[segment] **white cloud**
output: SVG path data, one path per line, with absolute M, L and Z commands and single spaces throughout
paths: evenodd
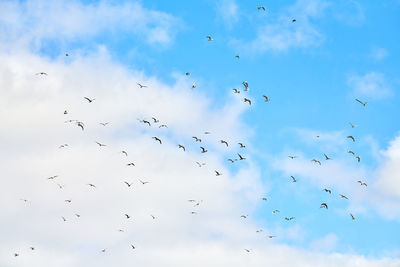
M 275 20 L 259 27 L 255 39 L 247 41 L 234 41 L 234 44 L 249 52 L 253 53 L 256 52 L 261 53 L 269 51 L 280 52 L 293 48 L 300 48 L 315 47 L 321 44 L 325 38 L 312 21 L 310 20 L 320 18 L 323 16 L 325 10 L 329 5 L 327 1 L 299 0 L 287 10 L 286 14 L 278 16 Z M 297 23 L 291 23 L 292 19 L 296 19 Z
M 376 72 L 370 72 L 363 75 L 354 75 L 348 78 L 348 85 L 352 88 L 353 92 L 352 92 L 354 96 L 359 97 L 365 97 L 375 99 L 380 99 L 388 97 L 392 95 L 393 93 L 392 89 L 386 78 L 384 74 Z
M 388 56 L 389 53 L 388 53 L 387 49 L 379 47 L 374 47 L 371 51 L 369 56 L 375 60 L 380 61 L 384 59 Z
M 338 237 L 334 234 L 329 234 L 324 237 L 320 239 L 315 240 L 311 243 L 311 247 L 313 250 L 320 251 L 332 251 L 336 246 L 338 242 Z
M 239 8 L 235 0 L 221 0 L 217 2 L 217 15 L 218 15 L 217 19 L 222 19 L 222 20 L 228 27 L 232 27 L 239 19 Z
M 166 44 L 170 43 L 181 26 L 180 20 L 167 13 L 148 9 L 144 7 L 138 2 L 112 3 L 108 1 L 102 1 L 90 4 L 84 4 L 75 0 L 69 1 L 37 1 L 30 0 L 19 3 L 14 1 L 2 1 L 0 4 L 0 18 L 2 42 L 13 43 L 21 42 L 30 44 L 35 48 L 39 48 L 44 40 L 59 40 L 63 42 L 79 40 L 88 40 L 101 34 L 108 33 L 110 36 L 124 34 L 133 34 L 151 44 Z

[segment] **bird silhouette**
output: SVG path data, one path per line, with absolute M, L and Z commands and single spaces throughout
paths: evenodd
M 220 140 L 220 143 L 224 144 L 228 147 L 229 146 L 227 141 L 223 140 Z
M 199 138 L 195 136 L 191 137 L 197 142 L 201 142 L 203 141 Z
M 121 151 L 121 153 L 125 154 L 125 156 L 128 156 L 128 153 L 125 151 Z
M 138 180 L 144 185 L 150 182 L 147 181 L 143 181 L 139 179 Z
M 296 19 L 292 19 L 292 23 L 295 23 L 297 20 Z
M 235 88 L 232 89 L 234 93 L 239 94 L 240 92 L 241 91 Z
M 99 124 L 103 126 L 106 126 L 110 123 L 108 122 L 100 122 Z
M 84 97 L 84 99 L 85 99 L 90 103 L 92 103 L 95 99 L 96 98 L 91 99 L 87 97 Z
M 125 215 L 128 220 L 130 217 L 128 214 L 123 214 Z
M 262 96 L 265 98 L 265 102 L 269 102 L 271 100 L 268 96 L 264 95 Z
M 158 127 L 160 128 L 167 128 L 169 127 L 165 124 L 163 124 Z
M 293 176 L 289 176 L 292 178 L 293 182 L 297 182 L 296 178 Z
M 89 183 L 90 184 L 86 184 L 89 185 L 91 187 L 95 188 L 97 187 L 93 184 Z
M 320 206 L 320 208 L 323 208 L 328 209 L 328 205 L 326 203 L 322 203 Z
M 365 107 L 367 103 L 368 102 L 363 102 L 358 99 L 354 99 Z
M 216 176 L 219 176 L 223 174 L 215 170 Z
M 147 88 L 147 86 L 145 85 L 140 84 L 142 83 L 137 83 L 137 85 L 141 88 Z
M 39 72 L 34 75 L 49 75 L 45 72 Z
M 207 164 L 205 163 L 201 163 L 196 161 L 196 164 L 200 167 L 204 166 L 205 165 Z
M 245 160 L 247 158 L 245 158 L 238 153 L 236 154 L 239 156 L 239 160 Z
M 213 41 L 214 39 L 210 36 L 206 36 L 206 37 L 208 40 L 209 41 Z
M 184 152 L 186 150 L 184 146 L 180 144 L 178 144 L 178 147 L 183 149 Z
M 355 155 L 355 153 L 353 151 L 349 150 L 348 153 Z
M 96 141 L 95 143 L 97 143 L 100 147 L 105 146 L 106 146 L 106 145 Z
M 83 131 L 84 129 L 84 124 L 81 122 L 76 122 L 76 123 L 79 128 L 80 126 Z
M 355 218 L 351 212 L 350 215 L 353 221 L 354 219 L 355 221 Z
M 153 117 L 152 118 L 154 123 L 158 123 L 159 121 L 159 120 Z
M 360 156 L 356 156 L 358 162 L 360 162 L 361 159 Z
M 347 199 L 348 201 L 348 199 L 345 195 L 339 194 L 341 198 Z
M 240 148 L 245 148 L 246 146 L 242 143 L 238 143 L 240 146 Z
M 329 189 L 325 189 L 327 188 L 324 189 L 322 190 L 328 193 L 331 194 L 331 190 Z
M 161 144 L 162 144 L 162 141 L 157 137 L 153 137 L 151 138 L 157 141 Z
M 351 136 L 347 136 L 347 138 L 351 139 L 354 143 L 355 142 L 355 138 L 354 137 L 350 135 Z
M 287 156 L 291 159 L 294 159 L 298 157 L 296 156 L 289 156 L 291 155 Z
M 367 184 L 366 183 L 359 180 L 359 181 L 356 182 L 360 183 L 361 186 L 366 186 L 367 188 Z
M 250 103 L 248 104 L 251 105 L 251 100 L 247 98 L 244 98 L 244 102 Z
M 129 187 L 131 187 L 133 183 L 129 183 L 126 181 L 123 182 Z
M 57 175 L 53 176 L 46 178 L 50 180 L 57 178 L 59 176 Z
M 320 166 L 321 164 L 321 162 L 319 160 L 313 159 L 311 161 L 319 164 Z
M 324 155 L 326 160 L 331 160 L 333 158 L 328 157 L 325 153 Z
M 202 151 L 201 152 L 201 153 L 205 153 L 209 151 L 204 148 L 205 147 L 200 147 Z
M 259 6 L 258 8 L 257 6 L 257 10 L 261 10 L 265 11 L 266 10 L 264 6 Z
M 243 81 L 242 83 L 245 88 L 245 91 L 248 91 L 249 90 L 248 86 L 249 86 L 247 81 Z
M 272 211 L 273 214 L 281 212 L 280 211 L 276 209 Z
M 134 166 L 136 165 L 132 162 L 131 162 L 126 165 L 128 166 Z

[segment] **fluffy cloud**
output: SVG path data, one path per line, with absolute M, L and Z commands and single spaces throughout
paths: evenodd
M 376 99 L 380 99 L 388 97 L 393 94 L 392 89 L 385 77 L 384 74 L 375 72 L 370 72 L 363 75 L 354 75 L 348 78 L 348 82 L 349 86 L 353 89 L 353 93 L 355 96 L 359 96 Z

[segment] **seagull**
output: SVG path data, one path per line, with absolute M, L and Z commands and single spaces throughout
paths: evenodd
M 147 181 L 143 181 L 139 179 L 138 180 L 144 185 L 150 182 Z
M 238 160 L 236 159 L 230 159 L 230 158 L 227 160 L 233 163 Z
M 107 249 L 103 249 L 100 251 L 104 253 L 106 250 Z
M 30 247 L 30 248 L 32 251 L 36 249 L 34 247 Z
M 362 185 L 367 186 L 367 184 L 366 183 L 359 180 L 359 181 L 356 182 L 360 183 L 361 186 L 364 186 Z
M 101 123 L 103 122 L 99 123 L 100 124 L 103 126 L 105 126 L 109 124 L 109 122 L 107 122 Z
M 361 159 L 360 156 L 356 156 L 356 157 L 358 161 L 359 163 Z
M 244 102 L 248 102 L 249 104 L 250 106 L 251 104 L 251 100 L 247 98 L 244 98 Z
M 46 178 L 51 180 L 54 179 L 58 177 L 58 175 L 53 176 Z
M 151 219 L 153 219 L 157 218 L 153 215 L 149 215 L 153 218 Z
M 348 153 L 355 155 L 355 153 L 353 151 L 349 150 Z
M 199 138 L 195 136 L 191 137 L 194 139 L 195 139 L 196 142 L 200 142 L 203 141 Z
M 245 88 L 245 91 L 248 91 L 249 90 L 248 86 L 248 82 L 247 81 L 243 81 L 242 83 Z
M 265 11 L 265 7 L 264 6 L 260 6 L 256 8 L 258 9 L 256 10 L 261 10 Z
M 216 176 L 219 176 L 223 174 L 215 170 Z
M 322 203 L 320 206 L 320 208 L 323 208 L 328 209 L 328 205 L 326 203 Z
M 213 41 L 214 39 L 210 36 L 206 36 L 206 37 L 208 40 L 209 41 Z
M 76 123 L 79 128 L 80 126 L 83 131 L 84 129 L 84 124 L 81 122 L 76 122 Z
M 326 160 L 331 160 L 333 158 L 328 157 L 325 153 L 324 155 Z
M 64 222 L 66 222 L 67 221 L 65 217 L 61 216 L 63 217 L 61 217 Z
M 268 235 L 267 237 L 271 239 L 272 238 L 277 237 L 273 235 Z
M 296 178 L 293 176 L 289 176 L 292 178 L 293 182 L 297 182 Z
M 238 143 L 240 146 L 240 148 L 245 148 L 246 146 L 242 143 Z
M 197 212 L 193 211 L 190 213 L 194 215 L 195 214 L 197 214 Z
M 239 156 L 239 160 L 245 160 L 247 158 L 245 158 L 238 153 L 236 154 Z
M 154 123 L 158 123 L 159 121 L 159 120 L 153 117 L 152 118 Z
M 240 217 L 245 219 L 250 215 L 242 215 Z
M 28 202 L 28 200 L 26 199 L 20 199 L 21 201 Z
M 256 229 L 256 233 L 259 233 L 264 231 L 261 229 L 257 230 Z
M 134 183 L 129 183 L 126 181 L 123 182 L 129 187 L 132 187 L 130 186 Z
M 345 195 L 339 194 L 341 198 L 348 199 Z
M 178 147 L 183 149 L 183 151 L 185 151 L 185 147 L 183 145 L 179 144 L 178 143 Z
M 274 214 L 280 212 L 280 211 L 276 209 L 277 210 L 273 210 L 272 213 Z
M 234 91 L 232 92 L 239 94 L 240 92 L 241 91 L 235 88 L 231 89 Z
M 18 253 L 14 253 L 15 258 L 16 257 L 20 255 Z
M 228 143 L 224 140 L 220 140 L 220 143 L 225 144 L 228 148 Z
M 126 154 L 124 155 L 128 156 L 128 153 L 125 151 L 121 151 L 121 153 Z
M 157 137 L 153 137 L 151 138 L 157 141 L 161 144 L 162 144 L 162 141 Z
M 107 146 L 104 144 L 100 143 L 96 141 L 96 142 L 100 147 L 103 146 Z
M 135 249 L 135 246 L 131 244 L 132 249 Z
M 201 152 L 201 153 L 205 153 L 209 150 L 207 150 L 203 147 L 200 147 L 202 151 Z
M 325 189 L 322 190 L 326 192 L 330 194 L 331 194 L 331 190 L 325 188 Z
M 368 102 L 363 102 L 358 99 L 354 99 L 365 107 L 367 103 Z
M 128 166 L 134 166 L 136 165 L 132 162 L 131 162 L 126 165 Z
M 350 215 L 353 221 L 354 219 L 355 221 L 355 218 L 351 212 Z
M 69 54 L 67 53 L 65 53 L 65 56 L 69 56 Z
M 268 96 L 264 95 L 262 96 L 265 98 L 265 102 L 269 102 L 271 100 Z
M 148 126 L 151 126 L 150 122 L 146 120 L 138 120 L 143 123 L 148 124 Z
M 88 183 L 90 184 L 86 184 L 89 185 L 91 187 L 97 188 L 96 187 L 94 184 Z
M 58 186 L 61 190 L 63 187 L 61 184 L 57 183 Z
M 352 139 L 353 142 L 355 142 L 355 138 L 352 136 L 347 136 L 347 138 Z
M 165 124 L 163 124 L 158 127 L 160 128 L 164 128 L 162 127 L 167 128 L 169 127 Z
M 49 75 L 45 72 L 38 72 L 40 73 L 36 73 L 35 75 Z
M 90 103 L 94 101 L 95 99 L 96 98 L 91 99 L 87 97 L 84 97 L 84 99 L 85 99 Z
M 355 124 L 354 126 L 350 121 L 349 123 L 351 127 L 351 128 L 355 128 Z
M 285 217 L 285 220 L 289 221 L 295 219 L 295 217 Z
M 291 159 L 294 159 L 298 157 L 296 156 L 289 156 L 291 155 L 287 156 Z
M 249 253 L 250 252 L 252 251 L 248 249 L 244 249 L 245 251 Z
M 76 214 L 75 214 L 78 218 L 82 215 Z
M 128 214 L 123 214 L 125 215 L 128 220 L 130 217 Z
M 137 85 L 141 88 L 147 88 L 147 86 L 145 85 L 140 84 L 142 83 L 137 83 Z
M 205 163 L 200 163 L 196 161 L 196 164 L 200 167 L 204 166 L 205 165 L 207 164 Z
M 321 164 L 321 162 L 319 160 L 313 159 L 311 161 L 319 164 L 320 166 Z

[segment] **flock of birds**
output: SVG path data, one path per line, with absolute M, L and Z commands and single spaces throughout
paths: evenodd
M 168 128 L 167 124 L 161 124 L 157 118 L 151 116 L 151 119 L 138 119 L 139 123 L 151 127 L 155 125 L 159 128 Z M 243 89 L 233 88 L 232 90 L 234 94 L 241 94 L 242 91 L 247 92 L 249 91 L 249 83 L 246 81 L 242 81 Z M 242 152 L 236 152 L 237 157 L 228 158 L 227 161 L 233 163 L 246 160 Z M 73 123 L 83 131 L 85 130 L 85 123 L 81 121 L 73 119 L 70 119 L 63 122 L 68 123 Z M 188 202 L 194 204 L 193 208 L 199 206 L 202 202 L 202 200 L 189 199 Z M 204 137 L 198 136 L 192 136 L 193 142 L 198 143 L 202 143 Z M 348 150 L 348 153 L 355 157 L 358 163 L 361 161 L 361 157 L 351 150 Z M 161 137 L 153 136 L 150 138 L 162 146 L 163 143 Z M 230 144 L 227 140 L 220 139 L 219 143 L 229 148 Z M 89 104 L 93 103 L 97 98 L 83 97 L 87 102 Z M 200 153 L 207 153 L 208 149 L 204 146 L 199 146 Z M 177 148 L 182 150 L 184 153 L 186 150 L 186 146 L 182 144 L 177 144 Z M 244 97 L 243 102 L 251 106 L 252 102 L 248 97 Z M 207 164 L 204 162 L 195 161 L 195 164 L 201 168 Z M 319 165 L 322 165 L 321 160 L 314 158 L 310 161 Z M 141 89 L 149 87 L 137 81 L 137 86 Z M 266 103 L 272 100 L 269 97 L 265 95 L 261 95 Z M 239 149 L 244 149 L 247 147 L 241 142 L 237 143 Z M 133 184 L 133 182 L 123 181 L 123 182 L 129 189 Z M 320 204 L 320 208 L 328 209 L 328 204 L 324 202 Z M 329 156 L 323 153 L 325 162 L 326 161 L 334 160 Z M 55 180 L 60 176 L 56 175 L 45 178 L 48 180 Z M 224 174 L 219 170 L 214 170 L 215 176 L 220 176 Z M 358 99 L 354 99 L 364 107 L 366 106 L 367 102 L 364 102 Z M 346 137 L 353 142 L 356 142 L 355 136 L 350 135 Z M 106 147 L 107 145 L 98 141 L 94 142 L 100 147 Z M 357 182 L 361 186 L 367 187 L 367 185 L 364 181 L 358 180 Z M 97 189 L 96 185 L 92 183 L 85 184 L 93 189 Z M 110 122 L 100 122 L 99 124 L 105 127 L 110 125 Z M 69 146 L 66 142 L 58 147 L 61 149 L 69 147 Z M 138 179 L 139 184 L 145 185 L 150 182 Z M 332 190 L 324 187 L 323 191 L 329 194 L 332 194 Z M 292 216 L 288 217 L 284 217 L 284 220 L 291 221 L 295 219 L 295 217 Z M 125 166 L 132 167 L 136 166 L 134 162 L 128 162 Z M 289 155 L 289 160 L 295 160 L 299 156 L 293 155 Z M 297 183 L 298 179 L 292 175 L 290 177 L 293 183 Z M 266 11 L 265 6 L 258 6 L 257 10 L 262 11 Z M 48 76 L 48 72 L 39 72 L 36 75 Z M 342 199 L 348 200 L 349 199 L 346 195 L 338 194 Z M 128 157 L 128 152 L 122 149 L 121 153 L 127 157 Z M 208 41 L 214 41 L 213 36 L 206 36 Z M 244 213 L 240 218 L 247 219 L 249 215 Z M 124 215 L 128 221 L 132 216 L 126 213 Z M 280 210 L 275 209 L 271 212 L 274 214 L 280 213 Z M 60 219 L 64 222 L 69 221 L 62 215 Z M 275 238 L 275 235 L 268 234 L 266 238 Z M 57 185 L 61 190 L 65 186 L 57 183 Z M 66 199 L 65 203 L 71 203 L 73 199 Z M 356 219 L 354 215 L 350 212 L 350 216 L 352 220 Z M 207 131 L 202 134 L 205 136 L 212 134 Z M 152 220 L 156 219 L 156 215 L 150 214 Z M 128 244 L 133 249 L 137 248 L 134 244 Z M 193 82 L 191 89 L 196 88 L 196 83 Z M 267 201 L 267 197 L 261 197 L 261 201 Z M 198 211 L 191 211 L 190 214 L 195 215 Z M 16 252 L 14 254 L 15 257 L 20 256 L 20 253 Z M 64 110 L 63 114 L 68 116 L 68 111 Z M 356 127 L 350 121 L 351 129 Z M 29 247 L 29 250 L 35 251 L 35 247 Z M 105 253 L 107 249 L 104 248 L 99 251 Z M 251 252 L 251 249 L 245 248 L 245 252 Z M 75 216 L 80 219 L 80 214 L 76 213 Z M 26 199 L 19 199 L 25 202 L 30 202 Z M 264 231 L 260 229 L 255 232 L 260 233 Z M 297 19 L 292 19 L 291 22 L 295 23 Z M 236 55 L 235 58 L 240 59 L 240 55 Z M 186 72 L 185 75 L 190 76 L 190 72 Z M 119 229 L 118 231 L 122 232 L 125 230 Z M 70 56 L 67 52 L 65 56 Z M 321 136 L 315 136 L 318 138 Z

